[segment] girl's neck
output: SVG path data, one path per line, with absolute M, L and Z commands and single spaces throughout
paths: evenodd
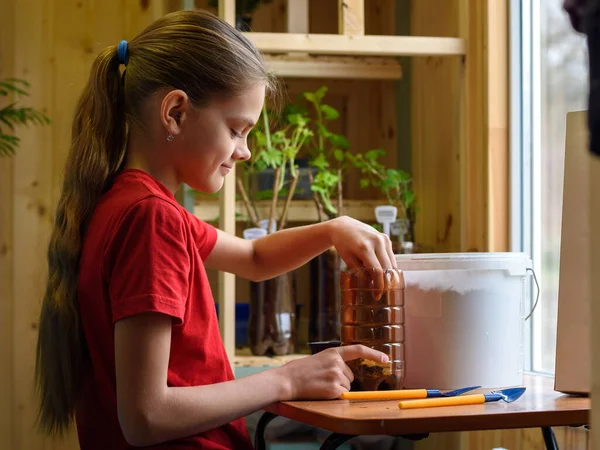
M 143 170 L 159 181 L 165 186 L 174 194 L 178 190 L 180 183 L 177 178 L 176 170 L 162 158 L 158 155 L 164 154 L 164 150 L 161 150 L 138 134 L 133 132 L 130 136 L 127 148 L 125 168 Z

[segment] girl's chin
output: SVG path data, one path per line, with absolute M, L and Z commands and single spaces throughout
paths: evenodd
M 214 194 L 218 192 L 223 186 L 224 182 L 224 178 L 221 176 L 218 177 L 216 176 L 211 180 L 195 183 L 185 183 L 193 189 L 199 192 L 206 194 Z

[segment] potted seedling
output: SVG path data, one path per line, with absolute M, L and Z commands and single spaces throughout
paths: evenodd
M 286 227 L 289 209 L 297 184 L 299 176 L 296 157 L 312 134 L 308 126 L 308 118 L 299 113 L 292 113 L 272 120 L 265 105 L 262 112 L 260 123 L 251 134 L 253 156 L 243 178 L 237 178 L 237 185 L 247 212 L 249 220 L 254 229 L 265 229 L 264 234 L 276 232 Z M 256 356 L 271 353 L 278 355 L 294 353 L 296 332 L 295 327 L 296 303 L 293 274 L 285 273 L 272 279 L 251 284 L 249 332 L 250 349 Z M 250 181 L 253 175 L 267 169 L 274 171 L 273 188 L 267 192 L 263 191 L 253 194 Z M 269 202 L 268 217 L 261 217 L 256 206 L 257 198 L 264 199 L 266 195 L 270 197 Z M 285 199 L 280 215 L 277 205 L 282 195 Z M 246 235 L 257 235 L 246 230 Z
M 315 172 L 309 172 L 311 190 L 319 221 L 329 220 L 343 215 L 343 182 L 346 172 L 351 166 L 352 160 L 348 157 L 350 145 L 346 136 L 332 132 L 331 127 L 340 117 L 339 112 L 324 101 L 328 89 L 325 85 L 313 92 L 304 92 L 292 107 L 311 116 L 311 127 L 314 133 L 307 147 L 310 165 Z M 309 340 L 313 342 L 320 341 L 334 341 L 340 339 L 339 319 L 340 309 L 339 281 L 341 260 L 336 250 L 331 248 L 312 260 L 310 264 L 311 284 L 309 327 Z
M 365 188 L 373 186 L 379 189 L 385 196 L 387 204 L 376 207 L 376 216 L 381 224 L 384 232 L 390 234 L 395 226 L 398 230 L 399 242 L 405 252 L 412 249 L 415 241 L 414 230 L 416 215 L 416 197 L 412 188 L 412 180 L 410 174 L 402 170 L 389 168 L 380 162 L 379 158 L 386 154 L 383 150 L 373 149 L 362 154 L 350 155 L 353 161 L 353 165 L 361 170 L 362 176 L 360 180 L 361 187 Z

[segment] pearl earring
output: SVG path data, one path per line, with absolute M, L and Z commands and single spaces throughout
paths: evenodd
M 167 137 L 167 141 L 170 142 L 172 142 L 174 138 L 172 134 L 169 133 Z

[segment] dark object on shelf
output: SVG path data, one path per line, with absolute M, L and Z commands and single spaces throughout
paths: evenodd
M 340 257 L 335 249 L 331 248 L 310 261 L 310 274 L 311 282 L 309 316 L 309 342 L 340 340 Z
M 302 159 L 296 159 L 296 163 L 299 175 L 292 199 L 295 200 L 311 200 L 313 196 L 310 183 L 309 172 L 312 173 L 313 178 L 317 173 L 317 168 L 308 166 L 308 160 Z M 267 168 L 254 174 L 257 191 L 271 191 L 273 187 L 275 172 L 272 168 Z M 286 192 L 292 180 L 292 176 L 288 170 L 286 170 L 285 175 L 283 192 Z
M 236 0 L 236 25 L 235 23 L 237 29 L 244 32 L 251 31 L 251 27 L 252 19 L 251 14 L 262 4 L 267 4 L 272 2 L 272 0 Z M 218 0 L 210 0 L 208 6 L 214 8 L 218 8 Z
M 235 308 L 235 344 L 237 348 L 244 347 L 248 345 L 248 330 L 249 308 L 249 303 L 236 303 Z M 215 302 L 216 311 L 218 317 L 219 313 L 219 304 Z
M 244 32 L 249 32 L 251 31 L 252 21 L 252 17 L 247 15 L 243 15 L 241 16 L 236 16 L 236 22 L 235 26 L 237 30 Z
M 283 355 L 294 353 L 296 340 L 296 304 L 295 273 L 286 273 L 269 280 L 251 283 L 250 304 L 250 316 L 248 326 L 249 345 L 253 354 L 260 356 L 270 354 Z
M 361 344 L 386 353 L 390 361 L 384 364 L 362 359 L 351 360 L 347 363 L 354 373 L 355 378 L 351 387 L 352 391 L 402 390 L 405 372 L 404 337 L 404 292 L 405 286 L 403 272 L 396 269 L 386 269 L 363 268 L 343 271 L 340 278 L 341 300 L 341 345 Z

